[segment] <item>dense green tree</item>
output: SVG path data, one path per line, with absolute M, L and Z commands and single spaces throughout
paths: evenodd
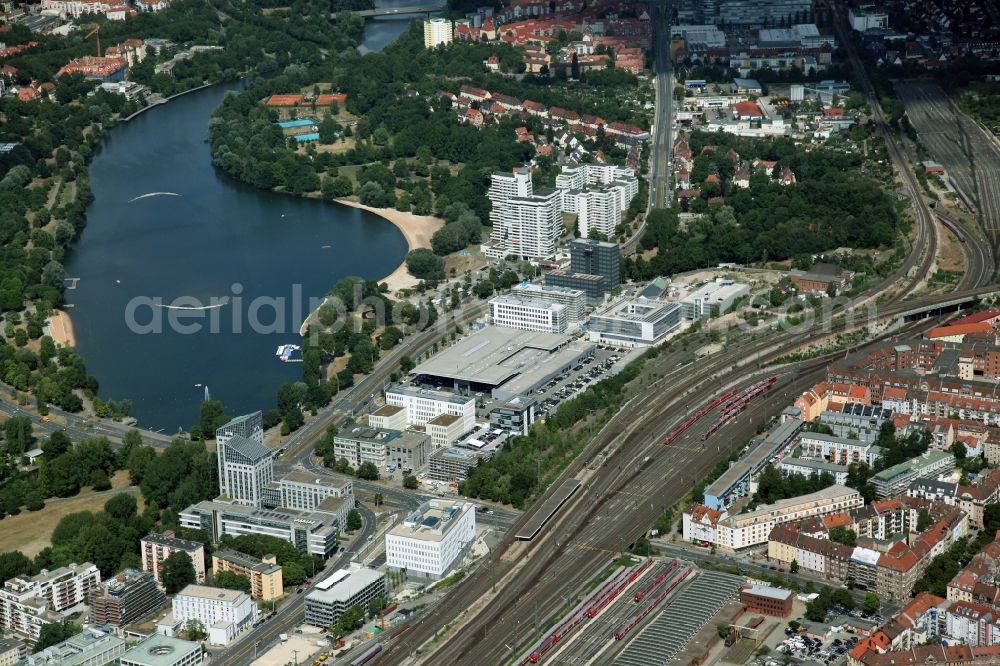
M 21 455 L 32 448 L 33 437 L 32 434 L 32 423 L 30 418 L 26 416 L 11 416 L 4 424 L 4 435 L 7 452 L 14 455 Z
M 215 574 L 215 582 L 217 586 L 228 589 L 237 590 L 250 594 L 252 590 L 252 583 L 248 577 L 240 575 L 227 571 L 223 571 Z
M 418 481 L 417 477 L 411 474 L 408 474 L 403 477 L 402 483 L 404 488 L 411 489 L 416 489 L 418 486 Z
M 363 523 L 360 513 L 355 509 L 352 508 L 348 513 L 347 520 L 347 531 L 355 531 L 361 528 Z
M 164 560 L 161 575 L 161 581 L 168 594 L 175 594 L 188 585 L 196 582 L 196 573 L 191 558 L 186 552 L 177 551 L 172 553 Z
M 841 526 L 836 526 L 830 529 L 828 535 L 831 541 L 852 547 L 857 545 L 857 533 L 847 527 Z
M 379 471 L 376 465 L 371 462 L 363 462 L 358 469 L 357 474 L 359 478 L 367 480 L 378 480 L 379 476 Z
M 42 625 L 40 632 L 39 637 L 34 646 L 34 650 L 38 652 L 64 641 L 81 632 L 82 627 L 73 623 L 67 619 L 60 622 L 54 622 Z
M 444 278 L 444 265 L 442 259 L 429 250 L 425 249 L 415 249 L 408 253 L 405 260 L 408 271 L 415 277 L 426 280 L 439 280 Z

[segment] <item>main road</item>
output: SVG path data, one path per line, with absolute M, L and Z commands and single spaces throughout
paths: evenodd
M 674 81 L 670 45 L 670 4 L 668 0 L 653 5 L 655 33 L 655 44 L 654 53 L 656 108 L 654 124 L 654 131 L 651 149 L 650 191 L 651 195 L 650 209 L 670 207 L 672 195 L 670 186 L 671 174 L 671 157 L 673 133 L 673 93 Z

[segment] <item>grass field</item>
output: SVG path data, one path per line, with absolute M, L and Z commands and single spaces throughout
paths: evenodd
M 113 490 L 95 494 L 88 488 L 75 497 L 60 499 L 56 498 L 47 500 L 45 509 L 34 512 L 23 511 L 20 515 L 6 517 L 0 521 L 0 552 L 19 550 L 29 557 L 33 557 L 50 544 L 51 534 L 61 519 L 71 513 L 83 511 L 100 511 L 108 500 L 118 492 L 127 492 L 134 495 L 139 501 L 139 510 L 142 511 L 142 501 L 138 488 L 127 488 L 128 480 L 128 471 L 119 471 L 113 478 Z

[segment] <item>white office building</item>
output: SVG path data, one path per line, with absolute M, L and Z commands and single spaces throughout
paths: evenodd
M 173 598 L 172 605 L 172 612 L 158 624 L 158 633 L 169 636 L 182 630 L 189 620 L 198 620 L 208 633 L 208 643 L 215 645 L 227 645 L 237 636 L 244 631 L 251 628 L 257 618 L 258 612 L 256 602 L 247 594 L 241 591 L 197 585 L 188 585 Z
M 319 478 L 314 474 L 298 471 L 291 471 L 277 482 L 273 482 L 266 487 L 264 505 L 271 508 L 283 507 L 303 511 L 313 511 L 329 498 L 353 497 L 353 481 L 348 477 L 333 479 L 327 477 Z
M 428 49 L 432 49 L 444 45 L 450 44 L 453 39 L 453 23 L 448 19 L 436 17 L 423 21 L 424 41 L 424 46 Z
M 384 430 L 362 426 L 355 426 L 349 430 L 339 433 L 334 439 L 335 454 L 338 459 L 344 458 L 354 467 L 359 467 L 368 461 L 379 468 L 390 465 L 395 465 L 410 471 L 426 466 L 431 450 L 431 438 L 428 434 L 412 431 Z
M 204 662 L 204 652 L 200 643 L 182 640 L 178 638 L 157 634 L 153 634 L 124 653 L 118 663 L 122 666 L 196 666 Z
M 603 311 L 593 314 L 590 319 L 590 340 L 626 347 L 650 346 L 661 341 L 671 332 L 680 326 L 680 308 L 678 304 L 638 297 L 638 299 L 615 303 Z
M 306 511 L 287 508 L 272 508 L 264 509 L 229 503 L 205 501 L 189 506 L 180 513 L 179 522 L 182 527 L 193 529 L 203 529 L 217 542 L 222 536 L 265 535 L 280 538 L 296 546 L 300 551 L 326 558 L 330 557 L 338 546 L 338 531 L 344 527 L 349 503 L 353 504 L 350 497 L 329 497 L 312 511 Z
M 126 652 L 126 643 L 124 639 L 92 627 L 85 627 L 82 632 L 22 659 L 15 653 L 11 655 L 0 653 L 0 666 L 103 666 L 107 664 L 117 664 L 119 658 Z
M 470 432 L 475 426 L 476 407 L 474 398 L 444 391 L 422 389 L 405 386 L 400 386 L 388 390 L 385 397 L 386 404 L 407 408 L 407 425 L 424 425 L 428 421 L 442 414 L 454 414 L 462 419 L 462 432 Z
M 443 577 L 472 543 L 475 537 L 475 506 L 471 503 L 455 503 L 444 500 L 430 500 L 408 516 L 402 523 L 385 534 L 386 565 L 394 570 L 406 569 L 409 574 L 417 574 L 433 579 L 439 579 Z
M 362 566 L 358 563 L 351 563 L 349 568 L 336 571 L 327 579 L 317 582 L 305 598 L 305 620 L 307 624 L 318 627 L 327 627 L 336 623 L 344 612 L 356 605 L 366 610 L 370 602 L 386 596 L 386 586 L 385 573 Z
M 735 283 L 730 280 L 719 279 L 702 286 L 689 294 L 680 301 L 683 319 L 695 321 L 720 316 L 728 311 L 736 300 L 749 295 L 750 291 L 747 284 Z
M 220 495 L 236 503 L 252 506 L 260 506 L 264 486 L 273 481 L 273 462 L 274 452 L 263 444 L 263 433 L 261 413 L 257 412 L 253 414 L 237 417 L 217 430 L 216 434 Z
M 511 293 L 517 296 L 535 301 L 560 304 L 566 306 L 566 315 L 568 324 L 575 324 L 580 322 L 584 319 L 587 294 L 582 290 L 552 285 L 529 283 L 525 282 L 514 286 Z
M 562 333 L 566 331 L 568 323 L 568 318 L 565 305 L 529 299 L 511 295 L 501 295 L 490 300 L 492 318 L 494 325 L 506 328 L 521 330 L 555 333 Z
M 506 202 L 513 198 L 520 197 L 530 197 L 534 191 L 529 168 L 523 167 L 511 172 L 499 172 L 491 174 L 491 184 L 487 192 L 487 198 L 491 201 L 490 223 L 493 228 L 493 240 L 499 242 L 500 238 L 496 235 L 501 226 L 501 218 Z

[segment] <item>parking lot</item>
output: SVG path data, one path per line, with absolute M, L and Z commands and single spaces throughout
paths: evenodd
M 859 640 L 857 636 L 836 633 L 830 640 L 825 641 L 802 634 L 798 634 L 790 627 L 785 627 L 785 633 L 787 637 L 777 648 L 778 651 L 801 660 L 809 660 L 822 663 L 830 666 L 846 659 L 847 652 L 856 645 Z
M 620 360 L 623 352 L 612 348 L 598 346 L 592 356 L 575 366 L 568 372 L 555 378 L 546 385 L 530 394 L 538 403 L 536 417 L 543 420 L 563 402 L 577 395 L 593 384 L 608 376 L 612 371 L 613 366 Z M 485 397 L 483 401 L 481 414 L 485 415 L 504 402 Z

